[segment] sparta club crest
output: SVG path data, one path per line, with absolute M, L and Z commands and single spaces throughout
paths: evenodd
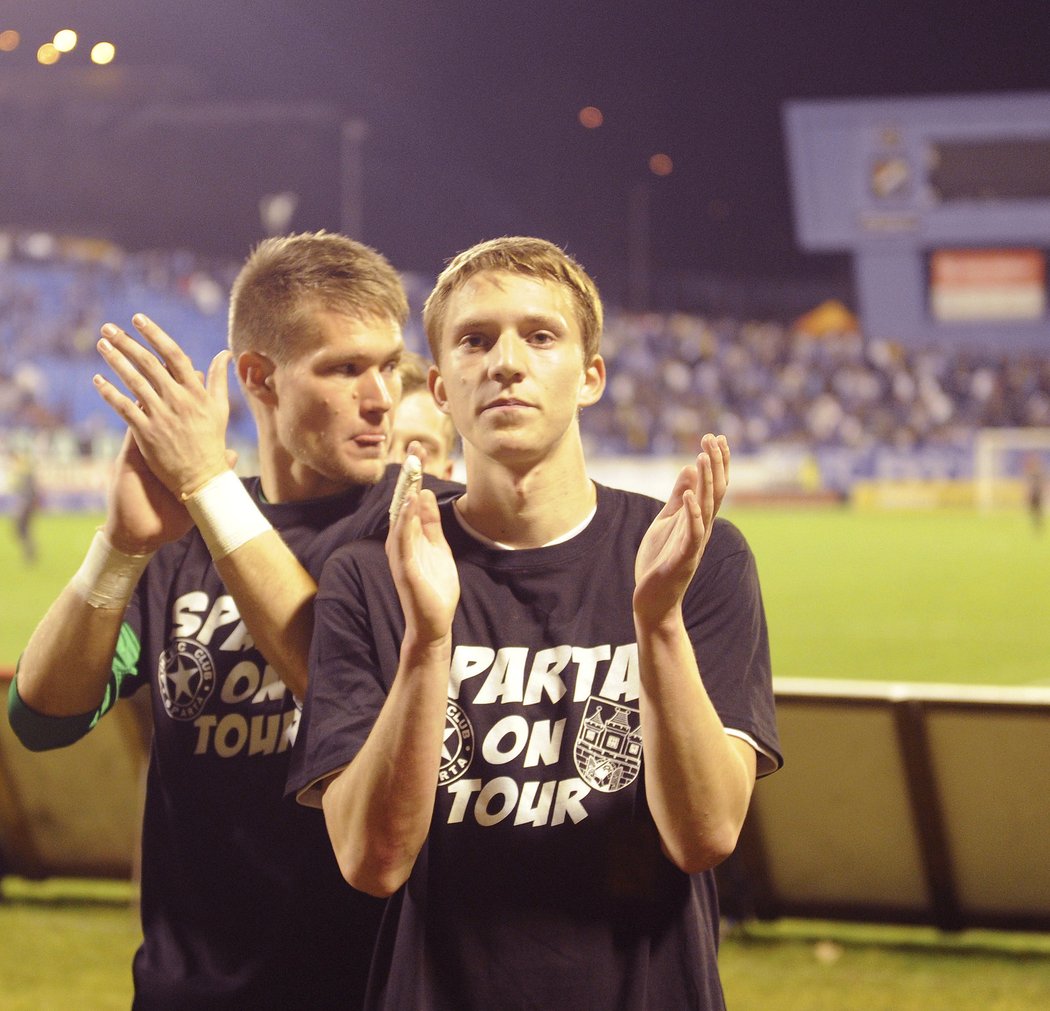
M 586 712 L 578 733 L 574 748 L 575 763 L 580 776 L 587 785 L 600 792 L 613 793 L 625 788 L 635 781 L 641 768 L 642 748 L 639 710 L 592 696 L 588 701 Z
M 200 713 L 211 694 L 215 683 L 215 668 L 209 651 L 192 639 L 176 639 L 161 655 L 158 670 L 158 681 L 165 709 L 172 718 L 179 720 L 192 720 Z
M 459 705 L 452 701 L 448 701 L 446 707 L 446 720 L 439 772 L 439 784 L 449 784 L 464 774 L 469 767 L 474 753 L 475 739 L 471 723 Z

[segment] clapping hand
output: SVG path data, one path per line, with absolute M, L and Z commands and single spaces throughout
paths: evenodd
M 400 509 L 393 521 L 386 540 L 386 552 L 406 621 L 406 638 L 411 635 L 421 644 L 435 643 L 450 634 L 453 617 L 459 600 L 460 586 L 456 564 L 444 535 L 436 497 L 432 491 L 421 488 L 417 482 L 410 482 Z M 416 441 L 409 446 L 409 453 L 425 463 L 425 452 Z
M 231 353 L 224 349 L 211 360 L 206 381 L 177 343 L 148 318 L 139 313 L 132 319 L 137 330 L 154 349 L 156 355 L 111 322 L 104 325 L 98 351 L 128 389 L 130 398 L 99 374 L 93 380 L 102 398 L 126 421 L 149 468 L 177 498 L 186 496 L 230 466 L 224 440 L 229 414 L 227 367 Z
M 664 507 L 650 526 L 638 549 L 635 565 L 634 611 L 636 618 L 656 624 L 674 615 L 697 568 L 711 534 L 714 520 L 727 488 L 730 451 L 725 437 L 706 434 L 701 441 L 702 448 L 694 463 L 683 468 Z

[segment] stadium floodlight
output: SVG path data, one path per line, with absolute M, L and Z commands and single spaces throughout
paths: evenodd
M 71 29 L 63 29 L 55 33 L 52 43 L 57 51 L 61 53 L 68 53 L 73 51 L 77 45 L 78 39 L 77 33 Z

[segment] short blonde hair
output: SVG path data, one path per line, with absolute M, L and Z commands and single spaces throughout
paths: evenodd
M 581 265 L 554 243 L 535 237 L 513 236 L 497 238 L 480 243 L 456 255 L 441 273 L 424 306 L 423 321 L 428 343 L 435 361 L 439 361 L 440 337 L 448 301 L 452 294 L 471 277 L 483 271 L 504 271 L 561 284 L 568 289 L 574 300 L 583 342 L 583 352 L 585 364 L 590 362 L 599 351 L 603 322 L 603 309 L 597 286 Z
M 248 350 L 258 351 L 282 363 L 295 356 L 301 347 L 309 314 L 319 309 L 334 311 L 359 319 L 391 320 L 403 327 L 410 313 L 401 278 L 384 256 L 375 250 L 345 236 L 323 231 L 267 238 L 253 249 L 237 276 L 231 290 L 228 331 L 229 344 L 235 355 Z

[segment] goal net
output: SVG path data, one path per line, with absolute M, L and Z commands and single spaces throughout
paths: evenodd
M 994 428 L 980 430 L 975 437 L 973 473 L 976 505 L 980 511 L 990 511 L 997 508 L 1019 508 L 1027 499 L 1028 490 L 1033 482 L 1040 481 L 1050 494 L 1050 428 Z

